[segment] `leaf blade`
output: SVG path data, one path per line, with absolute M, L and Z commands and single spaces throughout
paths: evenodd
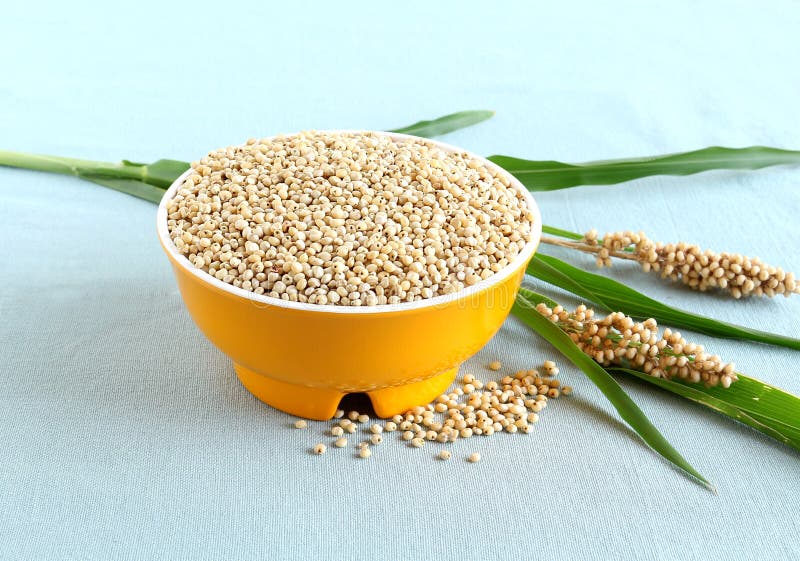
M 495 112 L 487 110 L 469 110 L 450 114 L 431 120 L 423 120 L 408 126 L 390 130 L 392 132 L 411 135 L 428 138 L 442 135 L 477 124 L 494 116 Z
M 534 309 L 536 300 L 539 295 L 522 287 L 512 308 L 512 313 L 546 340 L 574 364 L 581 369 L 609 400 L 623 419 L 644 441 L 650 447 L 677 468 L 701 483 L 707 488 L 715 492 L 714 486 L 687 462 L 658 430 L 609 373 L 581 351 L 564 332 Z
M 563 289 L 603 307 L 608 311 L 621 311 L 635 318 L 646 319 L 650 317 L 673 326 L 688 329 L 716 337 L 751 341 L 800 350 L 800 340 L 783 335 L 758 330 L 721 321 L 669 306 L 647 296 L 613 279 L 580 269 L 550 255 L 537 253 L 529 264 L 527 272 L 536 278 Z
M 143 181 L 148 183 L 166 188 L 170 186 L 176 179 L 190 168 L 190 163 L 171 159 L 160 159 L 144 166 L 144 176 Z
M 756 379 L 739 374 L 739 380 L 727 389 L 719 387 L 707 388 L 700 386 L 687 384 L 677 381 L 658 378 L 631 369 L 614 367 L 606 370 L 626 374 L 702 405 L 747 425 L 788 446 L 800 451 L 800 398 Z
M 165 189 L 136 180 L 132 179 L 107 177 L 87 175 L 80 175 L 81 178 L 88 181 L 144 200 L 158 204 L 166 191 Z
M 693 151 L 649 157 L 599 161 L 571 164 L 550 160 L 540 161 L 523 159 L 501 155 L 490 156 L 488 159 L 512 173 L 531 191 L 547 191 L 586 185 L 611 185 L 653 175 L 690 175 L 706 171 L 722 169 L 737 170 L 753 170 L 778 165 L 800 165 L 800 151 L 789 150 L 760 146 L 733 148 L 713 146 Z

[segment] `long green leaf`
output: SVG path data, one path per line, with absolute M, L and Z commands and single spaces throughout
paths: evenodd
M 495 114 L 494 111 L 482 110 L 471 110 L 451 114 L 431 120 L 421 121 L 405 127 L 391 130 L 393 132 L 418 136 L 428 138 L 446 134 L 467 127 L 474 125 L 490 118 Z
M 573 293 L 609 311 L 621 311 L 630 316 L 640 319 L 652 318 L 672 326 L 684 328 L 717 337 L 741 340 L 747 340 L 800 350 L 800 340 L 786 336 L 762 331 L 717 320 L 669 306 L 651 298 L 613 279 L 577 268 L 552 256 L 539 253 L 530 262 L 527 272 L 533 276 L 548 283 Z
M 14 167 L 75 176 L 135 196 L 156 202 L 161 201 L 157 191 L 147 190 L 141 183 L 166 189 L 184 172 L 191 166 L 188 162 L 169 159 L 161 159 L 149 164 L 123 160 L 119 163 L 114 163 L 46 155 L 32 154 L 0 150 L 0 166 Z M 493 116 L 495 112 L 482 110 L 455 113 L 427 121 L 423 121 L 392 131 L 426 137 L 436 136 L 476 124 Z
M 575 365 L 581 369 L 609 400 L 621 416 L 631 427 L 650 447 L 675 466 L 699 481 L 709 489 L 715 492 L 713 485 L 708 481 L 683 458 L 649 420 L 641 410 L 625 392 L 611 375 L 579 349 L 566 333 L 534 309 L 540 295 L 522 287 L 512 308 L 512 313 L 551 344 Z
M 688 175 L 716 169 L 730 169 L 753 170 L 776 165 L 800 165 L 800 151 L 757 146 L 743 148 L 711 147 L 693 151 L 652 157 L 600 161 L 572 164 L 555 161 L 535 161 L 500 155 L 492 156 L 488 158 L 514 175 L 531 191 L 548 191 L 584 185 L 602 185 L 615 184 L 653 175 Z
M 728 390 L 719 386 L 708 388 L 694 384 L 687 384 L 679 381 L 653 377 L 644 373 L 624 368 L 609 368 L 609 372 L 621 372 L 700 404 L 743 423 L 795 449 L 800 451 L 800 398 L 787 392 L 756 379 L 739 374 L 739 379 Z

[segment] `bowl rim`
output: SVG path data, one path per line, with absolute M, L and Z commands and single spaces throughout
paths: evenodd
M 358 314 L 369 315 L 410 311 L 443 306 L 459 300 L 469 298 L 505 280 L 530 260 L 539 244 L 542 232 L 541 212 L 533 196 L 518 179 L 504 169 L 490 161 L 467 150 L 440 141 L 405 134 L 380 131 L 349 129 L 337 129 L 333 130 L 320 130 L 315 132 L 334 134 L 357 134 L 370 133 L 397 139 L 411 139 L 429 142 L 446 151 L 466 154 L 470 157 L 476 159 L 489 168 L 509 178 L 512 187 L 521 193 L 529 210 L 533 213 L 532 238 L 511 262 L 498 272 L 471 286 L 453 293 L 416 301 L 393 304 L 381 304 L 370 306 L 342 306 L 330 304 L 317 304 L 294 302 L 252 292 L 221 281 L 191 263 L 188 258 L 180 253 L 170 237 L 168 229 L 166 203 L 172 199 L 187 177 L 193 172 L 191 168 L 179 176 L 166 191 L 159 204 L 157 214 L 157 233 L 162 246 L 176 264 L 201 281 L 230 294 L 259 304 L 309 312 L 321 312 L 339 314 Z M 299 132 L 264 137 L 266 140 L 299 134 Z

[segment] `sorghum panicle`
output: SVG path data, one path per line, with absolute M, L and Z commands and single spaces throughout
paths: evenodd
M 713 252 L 709 250 L 702 250 L 699 246 L 683 242 L 666 244 L 652 241 L 642 232 L 636 233 L 629 231 L 607 233 L 600 240 L 595 229 L 585 234 L 582 243 L 590 247 L 592 252 L 596 254 L 598 266 L 612 266 L 612 257 L 632 258 L 639 262 L 645 272 L 653 271 L 673 281 L 680 281 L 693 289 L 704 291 L 711 288 L 727 291 L 735 298 L 752 295 L 759 296 L 765 295 L 770 297 L 780 294 L 788 297 L 791 293 L 800 293 L 800 283 L 796 282 L 794 274 L 785 272 L 780 268 L 765 264 L 757 257 L 749 258 L 739 254 Z
M 659 338 L 657 322 L 652 318 L 640 323 L 618 311 L 600 319 L 594 318 L 594 311 L 581 304 L 572 314 L 559 306 L 551 309 L 541 302 L 537 307 L 537 311 L 564 330 L 582 351 L 603 366 L 617 365 L 641 371 L 653 376 L 668 379 L 677 378 L 694 383 L 703 383 L 707 386 L 721 385 L 726 388 L 738 379 L 732 363 L 724 363 L 717 355 L 708 355 L 702 346 L 687 342 L 680 334 L 667 328 Z

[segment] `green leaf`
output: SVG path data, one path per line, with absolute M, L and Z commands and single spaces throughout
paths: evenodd
M 145 166 L 144 181 L 151 184 L 168 188 L 176 179 L 190 168 L 190 163 L 171 159 L 160 159 Z
M 165 189 L 136 180 L 128 179 L 83 176 L 82 178 L 102 186 L 158 204 L 166 191 Z
M 546 225 L 542 225 L 542 232 L 546 234 L 557 236 L 568 239 L 577 241 L 583 239 L 583 235 L 573 232 L 559 228 L 554 227 Z
M 119 166 L 110 170 L 106 168 L 83 170 L 79 171 L 79 176 L 88 179 L 97 177 L 104 178 L 114 178 L 118 174 L 128 177 L 132 176 L 138 178 L 135 180 L 166 189 L 182 174 L 189 169 L 190 163 L 169 159 L 160 159 L 152 163 L 148 164 L 122 160 Z
M 653 377 L 641 372 L 624 368 L 609 368 L 608 372 L 621 372 L 700 404 L 743 423 L 793 448 L 800 450 L 800 398 L 794 395 L 756 379 L 738 374 L 739 379 L 728 390 L 719 386 L 708 388 L 699 385 Z
M 179 176 L 189 169 L 191 163 L 170 159 L 160 159 L 150 164 L 134 162 L 127 160 L 122 160 L 122 165 L 128 167 L 142 168 L 141 174 L 145 182 L 165 187 L 169 187 Z
M 428 138 L 443 135 L 464 128 L 474 125 L 490 118 L 495 114 L 494 111 L 482 110 L 472 110 L 453 113 L 433 120 L 421 121 L 405 127 L 394 129 L 388 132 L 393 132 L 418 136 Z
M 651 298 L 615 280 L 577 268 L 552 256 L 537 253 L 528 266 L 527 273 L 543 281 L 561 288 L 604 308 L 610 312 L 619 311 L 638 319 L 653 318 L 660 322 L 717 337 L 741 340 L 747 340 L 800 350 L 800 340 L 786 336 L 762 331 L 725 322 L 669 306 Z
M 540 302 L 541 295 L 521 287 L 511 312 L 551 344 L 574 364 L 581 369 L 609 400 L 621 416 L 628 424 L 650 447 L 675 466 L 700 482 L 709 489 L 716 492 L 712 484 L 697 471 L 675 450 L 635 403 L 624 391 L 610 374 L 580 350 L 565 332 L 535 310 L 536 304 Z
M 757 146 L 743 148 L 711 147 L 688 152 L 640 158 L 599 161 L 576 164 L 571 164 L 554 161 L 534 161 L 499 155 L 487 158 L 515 175 L 530 191 L 548 191 L 584 185 L 602 185 L 615 184 L 653 175 L 688 175 L 716 169 L 734 169 L 753 170 L 776 165 L 800 165 L 800 151 Z

